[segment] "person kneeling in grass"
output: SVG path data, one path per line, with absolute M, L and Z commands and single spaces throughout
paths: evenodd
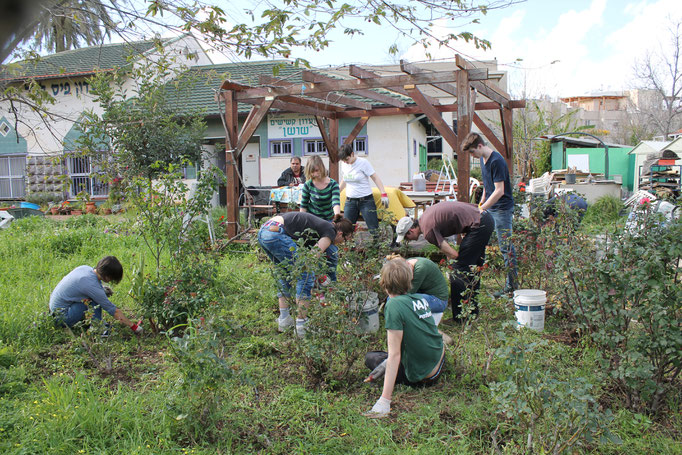
M 366 356 L 365 365 L 373 371 L 386 359 L 382 394 L 369 412 L 363 413 L 366 417 L 379 418 L 388 416 L 395 383 L 413 386 L 429 386 L 434 384 L 440 376 L 445 362 L 445 352 L 442 338 L 438 331 L 429 306 L 417 295 L 408 293 L 413 277 L 412 270 L 404 259 L 392 259 L 382 266 L 380 284 L 389 296 L 385 309 L 385 324 L 387 331 L 388 353 L 380 351 L 369 352 Z M 377 379 L 371 375 L 368 380 Z
M 106 283 L 112 282 L 119 283 L 123 276 L 123 267 L 117 258 L 113 256 L 107 256 L 100 260 L 95 268 L 85 265 L 77 267 L 64 277 L 57 285 L 51 294 L 49 304 L 50 313 L 54 316 L 58 324 L 71 328 L 79 322 L 84 320 L 89 306 L 93 308 L 92 320 L 102 320 L 102 308 L 122 324 L 130 328 L 135 334 L 140 334 L 144 331 L 140 325 L 129 320 L 122 311 L 113 304 L 108 298 L 112 292 L 108 287 L 102 285 L 102 281 Z

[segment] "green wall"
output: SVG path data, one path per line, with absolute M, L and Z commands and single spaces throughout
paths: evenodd
M 609 176 L 617 175 L 621 175 L 623 180 L 623 186 L 632 192 L 634 183 L 634 156 L 629 154 L 633 147 L 617 148 L 609 147 Z M 605 155 L 604 148 L 566 148 L 566 155 L 589 155 L 589 171 L 593 173 L 604 173 Z M 552 169 L 555 170 L 567 168 L 564 158 L 562 142 L 553 142 L 551 148 L 552 152 L 551 159 Z
M 10 122 L 4 117 L 0 117 L 0 124 L 4 123 L 10 128 L 5 136 L 0 133 L 0 155 L 13 154 L 27 154 L 27 141 L 22 137 L 20 135 L 17 141 L 17 136 L 11 122 Z

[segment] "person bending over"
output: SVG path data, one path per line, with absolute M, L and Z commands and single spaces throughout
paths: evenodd
M 302 238 L 306 239 L 305 246 L 318 248 L 321 255 L 333 244 L 339 244 L 351 237 L 353 233 L 352 223 L 338 214 L 331 223 L 306 212 L 287 212 L 280 215 L 275 216 L 264 223 L 258 234 L 258 242 L 272 262 L 280 268 L 278 282 L 279 286 L 278 299 L 280 316 L 277 320 L 279 332 L 283 332 L 294 325 L 294 321 L 291 316 L 287 299 L 290 298 L 291 282 L 295 273 L 293 269 L 298 247 L 296 241 Z M 297 335 L 301 338 L 305 333 L 307 310 L 315 277 L 313 273 L 302 271 L 297 278 L 296 293 L 296 299 L 298 311 L 295 327 Z
M 367 354 L 365 360 L 366 366 L 373 371 L 386 360 L 382 394 L 370 411 L 363 414 L 368 417 L 375 418 L 386 417 L 390 412 L 390 407 L 395 384 L 404 384 L 412 386 L 429 386 L 435 384 L 441 375 L 445 360 L 445 352 L 442 338 L 438 331 L 429 306 L 417 295 L 408 293 L 413 278 L 411 269 L 403 259 L 392 259 L 382 266 L 380 284 L 390 297 L 385 306 L 385 325 L 387 332 L 388 352 L 374 351 Z
M 423 298 L 429 304 L 436 326 L 440 323 L 443 313 L 447 306 L 448 300 L 449 289 L 447 281 L 437 264 L 427 258 L 420 257 L 405 259 L 398 255 L 391 255 L 387 259 L 398 259 L 405 260 L 412 270 L 413 276 L 409 292 L 411 294 L 416 294 Z
M 409 217 L 405 217 L 400 220 L 396 228 L 397 236 L 396 240 L 399 244 L 403 239 L 417 240 L 422 233 L 426 240 L 439 248 L 450 259 L 455 261 L 453 273 L 451 277 L 451 290 L 453 317 L 458 318 L 462 311 L 461 301 L 468 289 L 473 293 L 469 298 L 473 306 L 473 313 L 477 315 L 478 311 L 476 296 L 480 283 L 477 274 L 472 273 L 472 267 L 483 265 L 486 246 L 495 226 L 493 218 L 488 212 L 480 212 L 475 205 L 456 201 L 445 201 L 431 206 L 426 209 L 419 220 L 413 220 Z M 458 234 L 465 234 L 458 252 L 453 248 L 445 238 Z
M 113 256 L 107 256 L 100 260 L 95 268 L 85 265 L 77 267 L 64 277 L 57 285 L 50 295 L 49 310 L 59 324 L 71 328 L 77 323 L 84 320 L 88 307 L 92 307 L 93 311 L 92 320 L 102 320 L 102 308 L 122 324 L 130 328 L 135 334 L 140 334 L 144 331 L 140 325 L 132 322 L 108 298 L 111 292 L 108 287 L 104 287 L 101 283 L 119 283 L 123 276 L 123 267 L 117 258 Z

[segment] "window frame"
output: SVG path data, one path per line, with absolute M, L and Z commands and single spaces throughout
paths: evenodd
M 328 151 L 324 142 L 323 138 L 303 138 L 303 156 L 328 156 Z M 318 151 L 311 153 L 308 152 L 308 144 L 312 143 L 316 144 L 315 149 L 319 149 L 320 143 L 324 149 L 324 151 Z
M 9 195 L 0 194 L 0 200 L 20 199 L 25 197 L 27 193 L 26 188 L 26 178 L 27 154 L 9 154 L 5 155 L 0 155 L 0 160 L 7 159 L 7 163 L 8 175 L 0 175 L 0 180 L 7 180 L 9 183 Z M 11 164 L 13 158 L 23 158 L 22 174 L 15 174 L 12 170 L 13 168 Z M 17 181 L 21 180 L 23 187 L 22 186 L 23 194 L 15 194 L 13 191 L 13 181 Z
M 292 139 L 269 139 L 268 142 L 268 157 L 290 157 L 294 156 L 293 151 L 294 148 Z M 287 153 L 274 153 L 273 148 L 275 144 L 279 144 L 283 145 L 285 144 L 289 144 L 290 151 Z
M 98 175 L 97 167 L 93 165 L 90 156 L 71 154 L 65 154 L 64 158 L 66 165 L 67 175 L 70 181 L 68 193 L 71 198 L 75 197 L 81 190 L 87 190 L 90 197 L 97 198 L 104 198 L 108 197 L 109 191 L 109 183 L 100 181 Z M 83 160 L 76 165 L 74 160 Z M 84 182 L 86 188 L 81 188 Z M 78 172 L 73 173 L 75 167 Z M 80 179 L 78 184 L 75 179 Z
M 368 142 L 368 138 L 367 134 L 362 136 L 357 136 L 353 142 L 353 150 L 356 155 L 361 156 L 368 156 L 369 154 L 368 149 L 369 151 Z M 358 151 L 357 143 L 364 143 L 364 151 Z M 342 144 L 348 136 L 341 137 Z

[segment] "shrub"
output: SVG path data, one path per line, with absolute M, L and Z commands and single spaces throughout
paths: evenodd
M 606 195 L 600 198 L 593 204 L 588 207 L 584 219 L 586 223 L 598 224 L 611 223 L 616 221 L 620 218 L 620 213 L 624 206 L 621 200 L 614 196 Z
M 552 377 L 541 361 L 547 357 L 549 345 L 548 341 L 536 338 L 524 329 L 521 334 L 510 337 L 501 332 L 503 346 L 496 351 L 496 357 L 506 365 L 505 373 L 508 379 L 491 384 L 491 391 L 497 411 L 513 422 L 513 443 L 526 446 L 526 453 L 547 453 L 558 454 L 568 452 L 572 446 L 593 442 L 595 437 L 601 438 L 603 443 L 609 440 L 616 443 L 621 441 L 605 428 L 614 419 L 610 411 L 602 412 L 592 393 L 593 386 L 583 378 L 573 378 L 562 380 Z M 496 430 L 493 434 L 493 444 L 497 446 Z
M 682 286 L 680 286 L 682 250 L 682 221 L 678 220 L 665 227 L 660 216 L 643 211 L 641 229 L 635 233 L 623 232 L 608 237 L 601 248 L 585 242 L 582 248 L 564 248 L 557 263 L 567 282 L 563 292 L 565 308 L 573 314 L 580 329 L 588 334 L 601 353 L 601 364 L 614 384 L 616 390 L 623 392 L 626 406 L 633 410 L 655 413 L 660 409 L 667 391 L 671 389 L 682 368 Z

